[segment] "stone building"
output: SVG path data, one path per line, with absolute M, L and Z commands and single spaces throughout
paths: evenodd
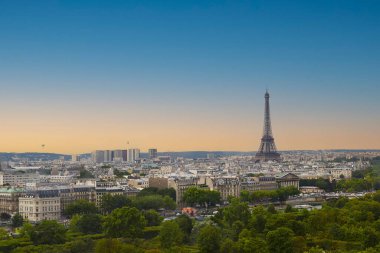
M 102 203 L 102 199 L 104 195 L 108 194 L 113 195 L 123 195 L 124 193 L 124 189 L 121 187 L 115 186 L 111 186 L 113 187 L 96 187 L 95 190 L 95 203 L 97 207 L 100 207 Z
M 150 177 L 149 180 L 149 187 L 152 187 L 160 189 L 164 189 L 168 188 L 168 178 L 158 177 Z
M 276 176 L 276 180 L 279 188 L 284 187 L 294 186 L 295 188 L 299 189 L 299 184 L 300 178 L 294 174 L 292 173 L 284 173 Z
M 221 200 L 226 201 L 227 200 L 229 196 L 238 197 L 240 196 L 240 181 L 238 177 L 234 176 L 224 176 L 222 177 L 207 177 L 205 181 L 209 189 L 212 190 L 220 192 Z
M 67 207 L 69 205 L 75 201 L 80 200 L 85 200 L 91 202 L 95 202 L 96 198 L 95 189 L 95 187 L 87 186 L 71 186 L 67 187 L 63 187 L 59 189 L 59 195 L 61 203 L 61 212 L 63 213 Z
M 58 191 L 45 191 L 40 191 L 32 192 L 25 194 L 19 198 L 19 212 L 21 216 L 25 219 L 29 220 L 31 222 L 38 222 L 44 220 L 59 220 L 61 217 L 61 209 L 60 198 L 58 195 Z
M 19 198 L 24 192 L 25 191 L 21 188 L 5 187 L 1 187 L 0 190 L 0 213 L 6 213 L 12 215 L 18 212 L 19 206 Z
M 184 178 L 179 177 L 177 178 L 171 178 L 168 182 L 169 189 L 170 188 L 174 188 L 176 192 L 176 200 L 178 207 L 183 207 L 185 204 L 183 200 L 183 195 L 186 190 L 191 187 L 196 186 L 197 186 L 197 183 L 198 179 L 194 177 L 190 177 Z

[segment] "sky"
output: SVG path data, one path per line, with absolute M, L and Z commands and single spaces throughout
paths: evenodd
M 329 149 L 380 149 L 380 0 L 316 0 L 312 1 L 296 0 L 209 1 L 119 0 L 44 0 L 38 1 L 0 0 L 0 152 L 38 152 L 83 153 L 98 149 L 110 149 L 137 147 L 143 151 L 152 147 L 162 151 L 218 150 L 241 151 L 254 151 L 258 149 L 263 129 L 264 109 L 264 93 L 267 88 L 271 95 L 271 112 L 273 132 L 278 150 Z

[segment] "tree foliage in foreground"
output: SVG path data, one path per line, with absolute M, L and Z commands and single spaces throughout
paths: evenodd
M 85 214 L 93 214 L 98 213 L 98 210 L 94 203 L 90 202 L 86 200 L 77 200 L 67 206 L 64 213 L 70 217 L 76 214 L 82 215 Z
M 202 206 L 206 206 L 210 205 L 212 206 L 220 203 L 221 201 L 221 197 L 219 192 L 217 191 L 213 191 L 208 189 L 204 189 L 197 187 L 190 187 L 184 192 L 183 197 L 183 199 L 188 205 L 193 206 L 197 204 Z
M 218 227 L 211 225 L 207 225 L 201 229 L 197 239 L 199 249 L 201 253 L 208 253 L 219 252 L 220 247 L 222 239 L 222 235 L 221 231 Z
M 173 220 L 174 221 L 166 221 L 162 224 L 159 236 L 160 240 L 161 247 L 167 249 L 168 249 L 174 246 L 181 245 L 184 235 L 179 226 L 177 222 Z
M 58 223 L 57 221 L 52 221 L 46 220 L 39 223 L 32 228 L 29 232 L 29 236 L 31 240 L 35 245 L 44 244 L 57 244 L 64 243 L 66 239 L 65 237 L 66 231 L 66 230 L 63 225 Z
M 116 238 L 123 237 L 135 238 L 141 236 L 144 228 L 146 224 L 145 216 L 137 209 L 133 207 L 132 208 L 128 207 L 122 207 L 124 208 L 115 209 L 110 215 L 106 216 L 103 226 L 104 231 L 107 236 Z
M 130 206 L 132 202 L 126 195 L 117 194 L 117 195 L 106 194 L 102 196 L 101 206 L 101 210 L 105 213 L 108 214 L 112 212 L 114 210 L 118 208 L 121 208 L 125 206 Z

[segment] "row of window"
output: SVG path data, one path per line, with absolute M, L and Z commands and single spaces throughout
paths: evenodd
M 55 211 L 60 210 L 60 206 L 56 206 L 58 205 L 54 206 L 42 207 L 42 212 L 49 211 Z M 24 208 L 24 206 L 20 206 L 20 211 L 31 212 L 33 212 L 34 210 L 34 208 L 32 207 L 25 206 Z M 38 208 L 40 207 L 36 207 L 35 209 L 35 212 L 39 212 L 40 209 L 41 211 L 41 209 Z

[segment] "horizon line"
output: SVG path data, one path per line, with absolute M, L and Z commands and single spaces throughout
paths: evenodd
M 259 151 L 248 151 L 228 150 L 190 150 L 186 151 L 159 151 L 156 153 L 186 153 L 197 152 L 212 153 L 214 152 L 219 153 L 223 152 L 228 153 L 256 153 Z M 347 149 L 343 148 L 339 149 L 334 148 L 336 149 L 301 149 L 287 150 L 283 150 L 277 151 L 281 153 L 286 152 L 308 151 L 349 151 L 347 152 L 354 151 L 380 151 L 380 147 L 379 149 L 362 149 L 358 148 L 352 149 L 353 148 Z M 68 155 L 66 156 L 73 155 L 77 155 L 92 154 L 90 153 L 96 150 L 92 151 L 83 153 L 69 153 L 71 154 L 66 153 L 46 152 L 31 151 L 21 152 L 7 152 L 1 151 L 0 154 L 33 154 L 31 153 L 40 154 L 47 154 Z M 96 149 L 99 150 L 121 150 L 119 149 Z M 129 150 L 127 149 L 120 149 L 123 150 Z M 147 152 L 140 152 L 143 153 L 149 153 Z

